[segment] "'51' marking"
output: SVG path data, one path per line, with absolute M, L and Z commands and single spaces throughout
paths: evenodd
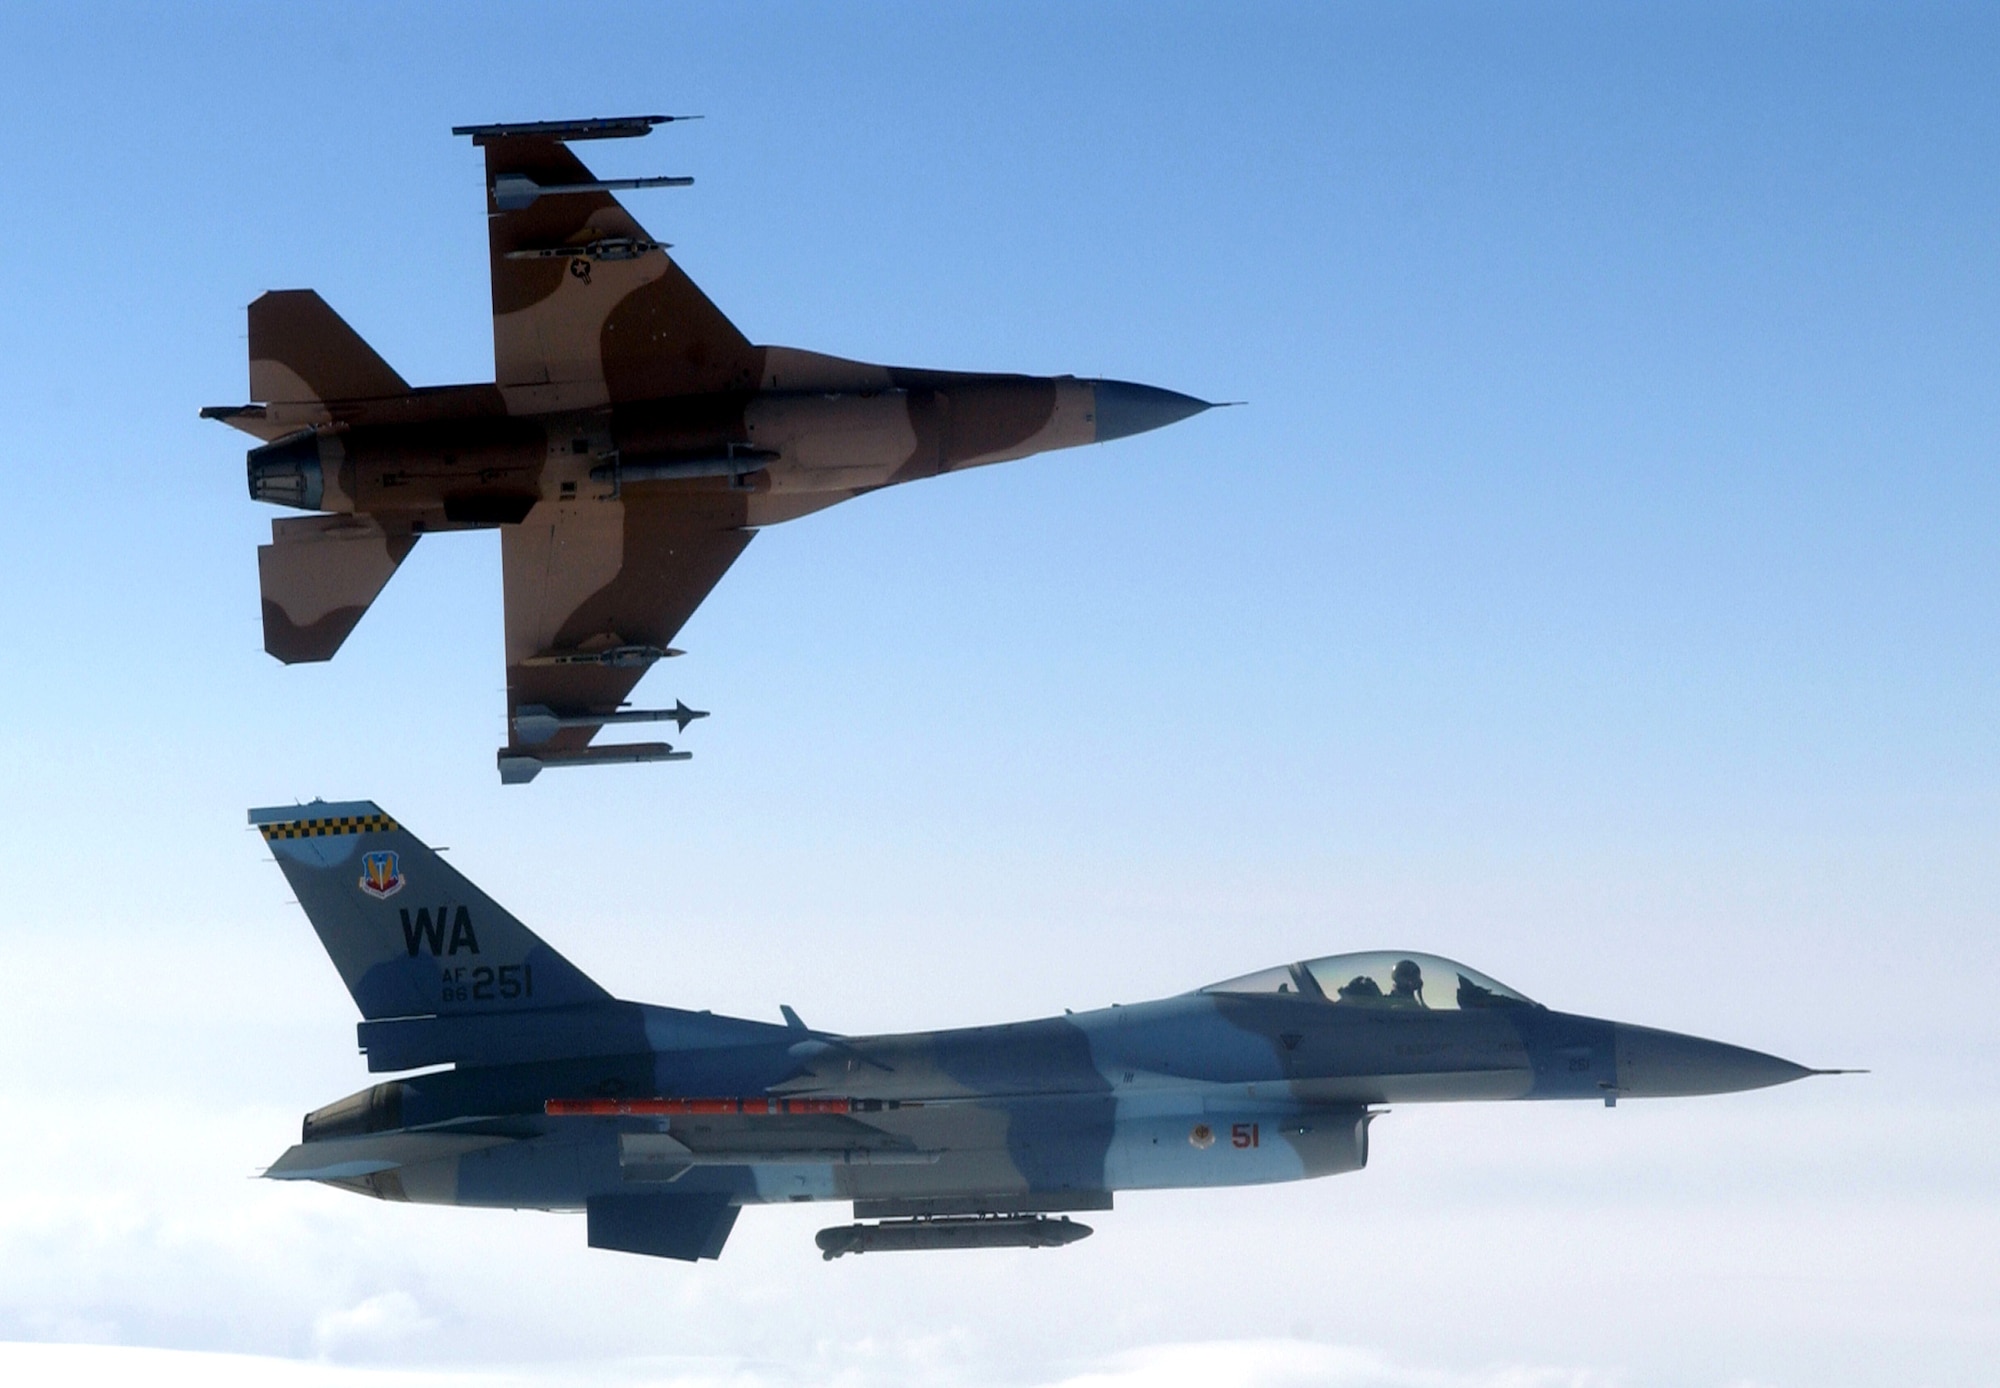
M 1235 1123 L 1231 1129 L 1231 1146 L 1236 1149 L 1247 1149 L 1260 1147 L 1260 1124 L 1252 1123 Z

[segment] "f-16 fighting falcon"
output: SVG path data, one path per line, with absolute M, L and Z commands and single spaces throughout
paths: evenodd
M 1549 1010 L 1469 967 L 1415 952 L 1348 954 L 1277 966 L 1167 999 L 1016 1023 L 901 1035 L 847 1036 L 811 1028 L 787 1005 L 782 1025 L 616 1000 L 370 802 L 314 804 L 250 812 L 362 1014 L 359 1043 L 375 1073 L 453 1066 L 379 1084 L 306 1115 L 301 1140 L 264 1173 L 273 1179 L 318 1181 L 392 1201 L 585 1211 L 590 1246 L 686 1260 L 717 1257 L 745 1204 L 848 1200 L 856 1222 L 823 1229 L 817 1243 L 827 1258 L 870 1251 L 1068 1244 L 1092 1232 L 1069 1215 L 1112 1208 L 1113 1191 L 1279 1182 L 1361 1169 L 1380 1104 L 1461 1100 L 1633 1098 L 1714 1094 L 1774 1085 L 1825 1072 L 1715 1041 Z
M 1190 396 L 1121 381 L 904 369 L 749 342 L 612 194 L 619 189 L 690 184 L 688 177 L 597 178 L 568 147 L 575 141 L 644 136 L 670 116 L 459 127 L 485 154 L 495 366 L 493 383 L 412 388 L 310 289 L 268 292 L 249 306 L 250 404 L 202 410 L 265 441 L 247 455 L 251 497 L 317 514 L 274 521 L 272 543 L 258 549 L 266 650 L 285 663 L 329 660 L 423 534 L 493 527 L 501 529 L 509 737 L 498 756 L 502 782 L 526 782 L 547 766 L 683 759 L 668 743 L 589 744 L 606 724 L 674 720 L 683 731 L 696 710 L 632 710 L 626 698 L 720 578 L 761 527 L 808 514 L 880 487 L 1156 429 L 1212 407 Z

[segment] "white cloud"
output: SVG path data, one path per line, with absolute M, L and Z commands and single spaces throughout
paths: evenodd
M 1072 1250 L 820 1261 L 811 1232 L 846 1209 L 776 1207 L 747 1211 L 722 1262 L 690 1266 L 587 1250 L 579 1216 L 409 1206 L 249 1178 L 256 1161 L 290 1140 L 294 1113 L 207 1101 L 199 1075 L 147 1095 L 94 1084 L 77 1093 L 23 1073 L 0 1098 L 0 1125 L 60 1138 L 0 1146 L 0 1338 L 24 1341 L 97 1341 L 445 1372 L 474 1361 L 605 1382 L 608 1353 L 691 1382 L 822 1385 L 1059 1383 L 1079 1388 L 1182 1382 L 1452 1388 L 1468 1385 L 1866 1383 L 1887 1356 L 1938 1382 L 1989 1357 L 1997 1333 L 1982 1292 L 2000 1277 L 2000 1202 L 1991 1195 L 1993 1103 L 1906 1107 L 1831 1083 L 1702 1104 L 1410 1106 L 1383 1120 L 1369 1171 L 1305 1186 L 1130 1194 Z
M 1589 1388 L 1616 1383 L 1617 1378 L 1585 1370 L 1514 1366 L 1459 1373 L 1397 1362 L 1375 1351 L 1293 1340 L 1253 1340 L 1160 1345 L 1129 1351 L 1061 1380 L 1052 1388 Z
M 436 1329 L 436 1321 L 424 1315 L 414 1297 L 403 1291 L 391 1291 L 367 1297 L 351 1307 L 323 1312 L 314 1321 L 313 1338 L 320 1355 L 336 1358 L 371 1356 L 400 1347 L 424 1331 Z
M 0 1342 L 0 1379 L 19 1388 L 142 1382 L 154 1388 L 509 1388 L 530 1384 L 543 1388 L 806 1388 L 868 1388 L 917 1382 L 954 1384 L 965 1388 L 1228 1388 L 1609 1388 L 1619 1380 L 1582 1370 L 1516 1366 L 1461 1372 L 1395 1362 L 1375 1352 L 1297 1340 L 1273 1339 L 1165 1344 L 1117 1354 L 1054 1378 L 968 1376 L 952 1362 L 953 1337 L 946 1335 L 893 1344 L 874 1339 L 823 1345 L 813 1358 L 792 1368 L 734 1358 L 614 1359 L 522 1368 L 406 1369 L 184 1350 L 81 1344 Z M 355 1325 L 395 1324 L 405 1333 L 421 1326 L 414 1305 L 364 1306 L 351 1317 Z

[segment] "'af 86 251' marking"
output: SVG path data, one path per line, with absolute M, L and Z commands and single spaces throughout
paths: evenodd
M 527 964 L 513 965 L 496 966 L 458 966 L 447 968 L 441 974 L 442 1002 L 468 1002 L 509 1001 L 533 997 L 532 966 Z

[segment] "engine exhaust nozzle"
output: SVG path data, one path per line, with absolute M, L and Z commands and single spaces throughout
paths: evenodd
M 246 455 L 249 493 L 252 499 L 304 510 L 320 510 L 324 490 L 319 438 L 316 433 L 308 432 L 251 450 Z

